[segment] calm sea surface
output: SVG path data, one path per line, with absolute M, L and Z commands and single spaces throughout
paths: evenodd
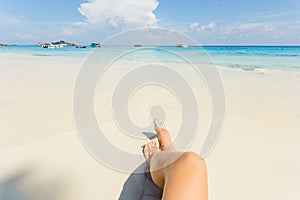
M 186 48 L 168 47 L 156 47 L 148 49 L 149 48 L 130 48 L 136 50 L 136 51 L 126 54 L 123 58 L 133 61 L 140 61 L 151 62 L 155 61 L 170 62 L 187 62 L 180 55 L 189 55 L 187 59 L 192 62 L 198 62 L 204 54 L 209 56 L 213 62 L 217 65 L 234 68 L 241 68 L 254 69 L 258 68 L 273 69 L 300 70 L 300 46 L 206 46 L 204 47 L 190 47 Z M 89 47 L 84 49 L 72 47 L 67 47 L 55 49 L 45 49 L 41 47 L 33 46 L 14 46 L 10 47 L 0 47 L 0 55 L 4 56 L 8 54 L 13 55 L 27 55 L 43 57 L 51 56 L 75 58 L 87 58 L 94 49 Z M 104 53 L 106 52 L 113 51 L 121 47 L 103 47 L 98 49 Z M 125 51 L 130 50 L 123 47 Z

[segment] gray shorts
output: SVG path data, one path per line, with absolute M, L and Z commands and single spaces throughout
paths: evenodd
M 124 184 L 123 189 L 120 195 L 119 200 L 161 200 L 163 191 L 153 182 L 151 175 L 149 171 L 149 165 L 145 162 L 139 166 L 128 178 Z

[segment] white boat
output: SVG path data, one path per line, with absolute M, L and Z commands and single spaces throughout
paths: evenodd
M 67 45 L 61 44 L 50 44 L 48 48 L 62 48 Z
M 186 48 L 189 46 L 185 43 L 179 43 L 178 42 L 177 47 L 181 47 Z
M 62 44 L 58 42 L 54 42 L 56 43 L 52 43 L 44 45 L 43 44 L 43 48 L 62 48 L 66 46 L 66 44 Z
M 101 46 L 101 44 L 99 43 L 91 43 L 90 47 L 91 46 L 93 48 L 100 48 Z

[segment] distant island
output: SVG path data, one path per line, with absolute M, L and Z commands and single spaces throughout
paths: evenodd
M 46 43 L 38 42 L 34 45 L 37 46 L 45 47 L 47 46 L 56 45 L 57 47 L 70 46 L 78 46 L 77 44 L 69 42 L 63 41 L 65 40 L 61 40 L 57 42 Z
M 59 48 L 68 47 L 85 48 L 89 47 L 93 48 L 97 48 L 102 47 L 102 44 L 100 43 L 96 43 L 94 42 L 89 45 L 81 45 L 71 42 L 69 42 L 62 40 L 54 42 L 38 42 L 33 46 L 36 46 L 46 48 Z M 187 48 L 188 46 L 188 44 L 184 43 L 177 43 L 177 44 L 173 46 L 177 47 L 182 48 Z M 19 46 L 16 44 L 12 44 L 0 43 L 0 47 L 6 47 L 15 46 Z M 139 44 L 134 44 L 133 47 L 141 47 L 144 45 L 137 43 Z
M 4 47 L 13 46 L 18 46 L 15 44 L 6 44 L 0 43 L 0 46 L 6 46 Z
M 86 46 L 84 45 L 79 45 L 75 43 L 67 42 L 63 40 L 60 40 L 60 41 L 48 43 L 44 43 L 40 42 L 36 43 L 35 46 L 40 46 L 44 48 L 62 48 L 66 46 L 69 46 L 79 48 L 86 48 Z M 99 47 L 101 47 L 101 44 L 99 43 L 91 43 L 91 45 L 90 46 L 94 48 Z

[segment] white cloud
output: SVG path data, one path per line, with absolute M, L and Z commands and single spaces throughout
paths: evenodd
M 280 25 L 281 24 L 271 23 L 262 23 L 258 22 L 260 23 L 251 23 L 235 24 L 219 26 L 217 30 L 216 31 L 219 35 L 224 36 L 232 36 L 243 35 L 246 37 L 250 36 L 255 37 L 255 35 L 260 37 L 263 35 L 270 35 L 274 34 L 282 28 Z
M 223 24 L 217 24 L 213 22 L 203 25 L 196 22 L 190 23 L 186 33 L 195 38 L 199 43 L 204 44 L 269 44 L 283 44 L 298 43 L 299 40 L 297 32 L 299 28 L 300 21 L 296 20 L 291 21 L 272 21 L 268 22 L 264 21 L 238 23 L 226 24 L 223 21 Z
M 270 24 L 264 24 L 260 27 L 259 28 L 258 30 L 261 31 L 265 32 L 269 32 L 274 30 L 274 26 Z
M 198 28 L 199 27 L 199 23 L 197 22 L 194 22 L 190 23 L 190 30 L 194 30 Z
M 259 16 L 258 17 L 258 18 L 265 19 L 272 18 L 276 18 L 281 17 L 286 15 L 288 13 L 281 12 L 279 13 L 265 13 Z
M 211 30 L 215 28 L 216 27 L 216 23 L 212 22 L 206 25 L 202 25 L 201 27 L 201 30 Z
M 73 32 L 71 30 L 67 29 L 63 29 L 63 32 L 62 30 L 63 35 L 68 35 L 69 36 L 73 35 Z
M 72 28 L 85 28 L 89 25 L 85 22 L 79 22 L 81 21 L 77 22 L 73 22 L 72 24 Z
M 201 25 L 197 22 L 191 22 L 190 25 L 189 31 L 192 32 L 208 31 L 210 31 L 214 29 L 215 27 L 216 29 L 216 24 L 215 22 L 211 22 L 211 23 L 200 26 Z
M 89 23 L 96 24 L 105 24 L 109 25 L 112 29 L 118 29 L 124 26 L 137 26 L 154 25 L 157 21 L 157 17 L 153 12 L 157 7 L 159 3 L 157 0 L 108 0 L 110 1 L 104 0 L 90 0 L 86 3 L 82 3 L 78 9 L 81 14 L 86 17 Z
M 86 22 L 74 22 L 71 24 L 66 24 L 61 26 L 63 26 L 62 30 L 62 34 L 68 36 L 79 36 L 83 34 L 85 29 L 89 26 L 88 25 Z
M 272 24 L 262 23 L 250 23 L 246 24 L 242 24 L 237 26 L 236 28 L 241 31 L 253 30 L 265 32 L 271 31 L 275 28 L 274 27 Z

